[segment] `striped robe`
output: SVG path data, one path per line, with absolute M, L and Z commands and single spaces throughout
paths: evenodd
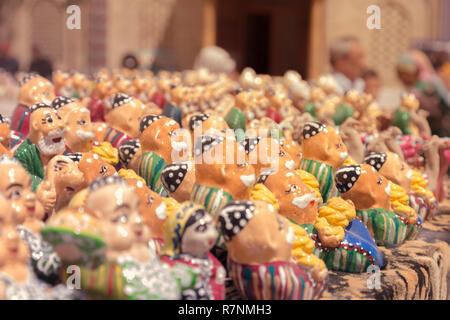
M 220 188 L 205 186 L 199 184 L 195 184 L 191 194 L 191 200 L 194 202 L 204 206 L 205 208 L 211 215 L 216 216 L 218 212 L 223 206 L 232 201 L 233 201 L 233 197 L 227 192 Z
M 302 158 L 300 165 L 300 169 L 308 172 L 315 176 L 319 183 L 319 187 L 324 203 L 329 199 L 336 196 L 339 196 L 339 193 L 334 183 L 334 170 L 331 166 L 319 161 L 308 159 Z
M 161 173 L 164 168 L 167 164 L 163 158 L 156 154 L 152 152 L 144 152 L 139 162 L 138 167 L 138 175 L 142 177 L 145 181 L 148 187 L 160 195 L 166 197 L 168 197 L 167 191 L 164 188 L 160 179 Z

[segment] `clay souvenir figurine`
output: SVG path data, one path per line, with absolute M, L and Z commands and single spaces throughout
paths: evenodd
M 431 130 L 428 123 L 426 119 L 427 113 L 422 110 L 418 110 L 420 103 L 413 93 L 404 94 L 401 101 L 401 105 L 394 113 L 394 117 L 392 121 L 392 125 L 400 128 L 403 134 L 411 134 L 418 137 L 422 135 L 422 134 L 431 135 Z
M 104 122 L 105 120 L 104 113 L 105 115 L 105 109 L 104 100 L 109 97 L 119 92 L 117 90 L 113 85 L 112 81 L 106 78 L 98 77 L 95 84 L 94 88 L 91 94 L 91 100 L 88 107 L 91 113 L 91 120 L 94 122 Z
M 8 119 L 0 114 L 0 154 L 4 154 L 9 156 L 13 156 L 13 154 L 10 150 L 11 131 L 9 125 L 9 119 Z
M 172 119 L 163 116 L 149 115 L 142 118 L 140 125 L 141 134 L 140 139 L 142 155 L 138 165 L 138 174 L 145 179 L 147 185 L 154 191 L 165 196 L 167 195 L 160 180 L 161 172 L 167 164 L 174 162 L 181 162 L 189 160 L 190 156 L 190 135 L 187 142 L 181 134 L 180 128 L 177 122 Z
M 142 155 L 142 151 L 141 146 L 139 139 L 131 139 L 121 144 L 118 149 L 119 159 L 122 165 L 126 168 L 131 169 L 136 172 L 138 172 L 138 167 L 140 159 Z
M 401 160 L 401 159 L 397 154 L 390 152 L 385 153 L 370 153 L 365 157 L 364 162 L 374 167 L 377 171 L 388 179 L 401 187 L 408 195 L 408 200 L 405 199 L 406 205 L 414 209 L 422 221 L 433 216 L 437 209 L 437 201 L 432 192 L 426 188 L 426 182 L 419 171 L 410 168 L 408 164 Z M 422 186 L 423 182 L 425 183 L 425 187 Z
M 391 203 L 391 182 L 383 176 L 378 173 L 372 166 L 365 164 L 344 166 L 336 171 L 335 181 L 342 198 L 352 200 L 355 206 L 357 217 L 364 223 L 377 244 L 389 246 L 401 244 L 409 237 L 414 237 L 422 227 L 417 215 L 412 208 L 403 212 L 398 211 L 394 212 Z
M 162 197 L 147 187 L 140 177 L 135 174 L 135 177 L 126 177 L 126 181 L 131 189 L 139 198 L 139 211 L 150 230 L 152 239 L 154 244 L 153 245 L 157 254 L 159 253 L 164 242 L 165 226 L 168 212 L 168 207 L 164 199 L 168 199 Z M 120 172 L 119 175 L 123 176 Z
M 37 235 L 25 228 L 18 225 L 17 218 L 6 198 L 0 194 L 0 276 L 0 299 L 15 300 L 68 300 L 76 298 L 76 291 L 71 290 L 64 285 L 60 283 L 59 273 L 61 268 L 61 262 L 57 255 L 49 244 L 44 241 Z
M 95 135 L 91 120 L 90 113 L 87 108 L 83 107 L 74 100 L 62 96 L 58 97 L 52 102 L 52 106 L 56 109 L 58 114 L 63 120 L 66 131 L 65 137 L 66 143 L 72 152 L 87 152 L 91 150 Z
M 330 198 L 340 195 L 334 184 L 334 173 L 344 162 L 348 156 L 347 149 L 340 136 L 333 127 L 327 126 L 317 122 L 306 122 L 303 128 L 302 153 L 300 168 L 314 175 L 319 182 L 320 186 L 320 190 L 324 203 Z
M 187 201 L 182 203 L 177 210 L 168 217 L 166 225 L 165 243 L 161 253 L 161 261 L 169 264 L 174 269 L 182 267 L 190 270 L 191 279 L 184 279 L 180 277 L 179 280 L 182 284 L 182 299 L 193 300 L 223 300 L 225 297 L 225 285 L 224 287 L 226 273 L 224 268 L 216 258 L 208 251 L 213 247 L 216 242 L 218 235 L 213 219 L 209 213 L 201 206 L 192 202 Z
M 286 153 L 290 155 L 290 156 L 294 162 L 294 167 L 295 169 L 299 168 L 302 157 L 301 147 L 292 137 L 292 132 L 287 133 L 285 129 L 284 135 L 285 139 L 280 139 L 280 145 Z
M 257 137 L 255 138 L 247 138 L 240 142 L 244 147 L 250 163 L 254 166 L 256 175 L 259 176 L 262 172 L 273 169 L 273 170 L 284 169 L 295 170 L 295 162 L 292 158 L 289 153 L 287 153 L 277 139 Z
M 195 167 L 195 185 L 192 191 L 191 200 L 204 206 L 209 213 L 215 216 L 222 206 L 231 201 L 248 199 L 251 187 L 255 181 L 255 170 L 248 160 L 244 147 L 235 141 L 221 136 L 209 135 L 202 135 L 196 141 L 194 145 Z
M 161 176 L 160 178 L 163 186 L 168 194 L 179 202 L 183 202 L 189 200 L 193 189 L 195 184 L 195 167 L 192 161 L 188 161 L 184 162 L 177 162 L 170 164 L 166 165 L 161 172 Z
M 1 155 L 0 158 L 0 173 L 5 179 L 0 179 L 0 190 L 3 194 L 11 203 L 12 209 L 18 223 L 22 225 L 33 232 L 38 234 L 40 229 L 44 225 L 43 221 L 44 215 L 44 208 L 31 189 L 31 179 L 28 173 L 17 159 L 5 155 Z
M 263 183 L 273 194 L 277 200 L 280 214 L 286 217 L 295 227 L 296 234 L 303 231 L 297 227 L 304 228 L 315 242 L 313 253 L 318 257 L 323 260 L 328 268 L 334 270 L 359 273 L 364 272 L 372 265 L 382 266 L 382 254 L 371 237 L 368 231 L 360 221 L 355 218 L 356 213 L 352 202 L 335 197 L 331 198 L 323 205 L 319 189 L 319 184 L 315 178 L 307 172 L 301 170 L 293 171 L 284 169 L 276 172 L 266 172 L 258 178 L 257 183 Z M 295 254 L 299 259 L 303 256 Z
M 124 142 L 130 139 L 134 139 L 139 138 L 140 133 L 139 128 L 141 118 L 148 114 L 147 107 L 139 100 L 126 94 L 118 93 L 110 97 L 105 114 L 105 119 L 109 128 L 106 131 L 104 141 L 110 142 L 114 147 L 118 147 Z
M 106 177 L 111 176 L 116 174 L 116 171 L 114 167 L 106 162 L 100 157 L 96 154 L 92 152 L 88 152 L 84 153 L 77 153 L 69 154 L 68 157 L 69 158 L 78 165 L 79 170 L 83 173 L 84 181 L 84 189 L 90 183 L 96 179 L 102 177 Z
M 220 210 L 218 219 L 219 229 L 225 240 L 225 244 L 228 250 L 228 258 L 227 267 L 235 285 L 242 296 L 247 299 L 254 300 L 302 300 L 319 299 L 326 285 L 326 280 L 319 282 L 314 281 L 309 269 L 297 263 L 293 258 L 291 249 L 294 241 L 294 233 L 287 220 L 279 215 L 271 204 L 261 201 L 235 201 L 227 204 Z
M 11 129 L 23 134 L 27 135 L 30 129 L 30 108 L 37 103 L 44 103 L 50 106 L 55 97 L 54 88 L 51 82 L 44 78 L 34 73 L 26 74 L 20 83 L 19 99 L 19 103 L 13 113 L 11 120 Z
M 73 89 L 71 81 L 70 76 L 67 72 L 64 72 L 60 70 L 57 70 L 53 72 L 52 77 L 52 82 L 54 86 L 55 94 L 57 96 L 72 96 Z
M 61 155 L 57 155 L 50 160 L 45 171 L 45 177 L 40 188 L 53 193 L 56 195 L 54 201 L 47 201 L 47 199 L 42 199 L 45 209 L 45 213 L 50 216 L 59 210 L 68 205 L 73 196 L 82 189 L 85 184 L 84 174 L 80 170 L 77 164 L 68 157 Z
M 138 237 L 137 233 L 142 232 L 142 225 L 137 210 L 136 196 L 132 193 L 127 192 L 126 183 L 112 183 L 117 191 L 116 196 L 110 193 L 109 206 L 100 211 L 97 209 L 95 214 L 79 208 L 67 208 L 59 212 L 51 218 L 41 233 L 54 244 L 55 249 L 61 257 L 64 267 L 75 264 L 80 267 L 81 289 L 90 298 L 98 299 L 143 300 L 179 299 L 180 295 L 178 284 L 171 275 L 169 269 L 156 259 L 149 261 L 149 254 L 145 255 L 145 250 L 151 251 Z M 97 189 L 88 203 L 92 204 L 105 196 L 102 191 Z M 102 184 L 106 189 L 111 188 L 111 184 Z M 104 207 L 103 204 L 96 204 L 95 208 Z M 131 196 L 126 198 L 118 199 L 126 195 Z M 142 250 L 135 250 L 140 246 Z M 143 233 L 139 238 L 145 237 Z M 109 177 L 104 179 L 110 179 L 114 177 Z
M 22 164 L 29 173 L 32 179 L 33 190 L 35 191 L 44 177 L 44 170 L 51 158 L 56 155 L 63 153 L 66 148 L 64 135 L 65 135 L 64 125 L 61 118 L 51 106 L 41 103 L 33 105 L 30 109 L 30 131 L 27 137 L 18 148 L 14 155 Z

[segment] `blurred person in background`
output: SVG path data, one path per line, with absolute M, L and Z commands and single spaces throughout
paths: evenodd
M 40 50 L 38 46 L 37 45 L 33 45 L 32 50 L 32 61 L 30 65 L 29 71 L 31 72 L 35 72 L 44 77 L 50 80 L 52 75 L 53 69 L 51 61 L 43 56 L 42 55 Z
M 450 135 L 449 112 L 448 91 L 436 73 L 427 56 L 419 51 L 412 51 L 401 55 L 398 59 L 396 68 L 398 77 L 404 86 L 406 91 L 415 94 L 420 103 L 420 108 L 429 112 L 428 120 L 433 133 L 442 136 Z
M 198 54 L 195 60 L 193 68 L 196 69 L 204 68 L 208 69 L 211 73 L 225 73 L 231 76 L 236 76 L 236 63 L 229 53 L 225 50 L 219 47 L 215 46 L 209 46 L 207 47 L 203 47 Z
M 375 70 L 371 69 L 368 69 L 363 72 L 362 77 L 365 83 L 364 92 L 367 93 L 371 94 L 374 98 L 375 100 L 378 98 L 381 86 L 381 80 L 378 74 Z
M 9 55 L 9 44 L 5 42 L 0 44 L 0 68 L 3 69 L 13 75 L 18 71 L 18 64 L 17 60 Z
M 363 92 L 365 84 L 363 79 L 361 78 L 363 70 L 365 69 L 365 55 L 358 38 L 351 36 L 346 36 L 338 39 L 333 42 L 330 47 L 330 61 L 332 68 L 332 75 L 338 84 L 339 86 L 339 94 L 343 94 L 352 89 L 358 90 L 359 92 Z

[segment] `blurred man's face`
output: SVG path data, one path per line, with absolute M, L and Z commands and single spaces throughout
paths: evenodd
M 398 76 L 402 83 L 406 86 L 413 86 L 414 84 L 418 79 L 418 72 L 409 72 L 398 69 L 397 72 Z
M 347 70 L 348 75 L 347 76 L 351 79 L 355 79 L 361 76 L 362 71 L 365 66 L 365 57 L 364 52 L 360 44 L 360 43 L 356 41 L 352 43 L 350 52 L 349 53 L 346 60 L 347 64 Z
M 344 75 L 351 80 L 355 80 L 356 78 L 360 77 L 365 67 L 365 55 L 363 50 L 359 42 L 355 41 L 351 44 L 349 53 L 344 57 L 337 60 L 334 67 L 336 71 L 340 72 Z
M 365 81 L 365 90 L 364 88 L 365 93 L 369 93 L 370 94 L 376 99 L 378 96 L 381 85 L 381 82 L 379 77 L 373 76 L 375 77 L 369 77 L 364 79 Z

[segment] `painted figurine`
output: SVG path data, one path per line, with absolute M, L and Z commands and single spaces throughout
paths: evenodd
M 391 182 L 383 176 L 378 173 L 372 166 L 365 164 L 360 165 L 355 165 L 343 166 L 336 172 L 335 181 L 342 198 L 352 200 L 355 206 L 357 217 L 364 223 L 377 244 L 389 246 L 401 244 L 409 237 L 416 234 L 422 227 L 421 222 L 415 211 L 411 208 L 405 212 L 393 211 L 391 204 Z
M 303 300 L 318 299 L 325 287 L 326 280 L 320 283 L 314 281 L 308 269 L 298 264 L 293 258 L 291 249 L 294 241 L 294 233 L 287 220 L 279 215 L 271 204 L 261 201 L 235 201 L 227 204 L 220 210 L 218 218 L 219 227 L 228 250 L 228 270 L 239 292 L 244 298 L 252 300 Z
M 251 187 L 255 181 L 255 170 L 249 162 L 244 148 L 234 140 L 220 136 L 210 135 L 201 135 L 194 144 L 195 166 L 195 185 L 190 198 L 195 202 L 204 206 L 209 213 L 215 216 L 222 206 L 231 201 L 248 199 Z
M 340 195 L 334 184 L 334 173 L 344 162 L 348 156 L 347 149 L 340 136 L 333 127 L 324 125 L 318 122 L 308 122 L 303 126 L 302 158 L 300 168 L 314 175 L 319 182 L 320 186 L 320 190 L 324 203 L 330 198 Z
M 54 100 L 55 96 L 53 84 L 48 80 L 34 73 L 29 73 L 24 76 L 20 83 L 19 99 L 19 103 L 13 113 L 11 121 L 11 129 L 16 131 L 22 134 L 27 135 L 30 129 L 30 115 L 32 106 L 38 103 L 43 103 L 47 105 L 51 105 L 51 102 Z
M 28 135 L 24 142 L 18 148 L 14 155 L 22 164 L 29 173 L 32 179 L 33 190 L 35 191 L 44 178 L 44 170 L 51 158 L 56 155 L 61 154 L 65 151 L 65 132 L 63 122 L 61 118 L 52 107 L 43 103 L 34 104 L 30 109 L 30 130 Z
M 226 271 L 220 263 L 209 251 L 215 244 L 218 236 L 213 219 L 205 210 L 203 207 L 192 202 L 187 201 L 182 203 L 177 210 L 170 215 L 167 221 L 166 227 L 165 244 L 161 253 L 161 260 L 167 263 L 175 269 L 181 265 L 189 268 L 192 274 L 191 279 L 179 279 L 182 284 L 182 299 L 195 300 L 223 300 L 225 297 L 225 286 L 224 286 Z

